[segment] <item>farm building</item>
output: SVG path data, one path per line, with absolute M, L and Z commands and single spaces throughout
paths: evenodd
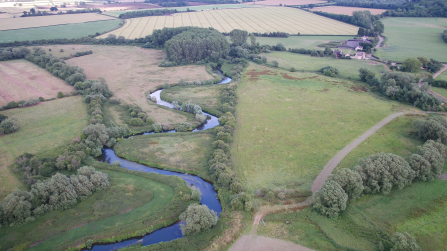
M 365 53 L 363 52 L 358 52 L 354 57 L 354 59 L 365 59 Z
M 362 51 L 363 50 L 363 46 L 358 46 L 354 49 L 357 51 Z
M 339 58 L 343 57 L 343 52 L 339 50 L 334 50 L 335 55 L 336 53 L 337 58 Z
M 355 50 L 360 47 L 363 49 L 362 45 L 361 47 L 360 44 L 361 43 L 371 43 L 371 40 L 369 40 L 364 37 L 365 38 L 359 39 L 351 39 L 347 40 L 345 44 L 343 45 L 338 46 L 338 48 L 347 48 Z

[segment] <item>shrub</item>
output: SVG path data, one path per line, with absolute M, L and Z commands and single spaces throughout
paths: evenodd
M 86 242 L 86 244 L 85 244 L 88 249 L 91 249 L 93 245 L 93 240 L 92 239 L 88 239 Z
M 119 160 L 117 160 L 113 162 L 112 165 L 117 166 L 121 166 L 121 164 Z
M 322 68 L 318 71 L 320 72 L 327 76 L 334 77 L 336 77 L 337 76 L 339 72 L 337 68 L 331 66 L 327 66 Z
M 64 95 L 63 94 L 60 90 L 57 95 L 58 98 L 63 98 Z
M 312 197 L 313 209 L 324 215 L 328 217 L 337 217 L 340 213 L 346 209 L 346 205 L 348 200 L 348 195 L 344 191 L 340 185 L 336 182 L 332 180 L 326 180 L 320 192 L 318 191 L 314 193 Z
M 42 102 L 46 100 L 42 97 L 38 97 L 38 99 Z
M 163 88 L 164 89 L 169 89 L 171 87 L 168 83 L 164 83 Z
M 272 66 L 276 68 L 279 67 L 279 63 L 275 60 L 274 59 L 271 63 Z
M 253 205 L 251 197 L 247 194 L 243 192 L 236 195 L 230 197 L 230 204 L 232 208 L 232 209 L 237 210 L 251 211 L 253 207 Z
M 182 233 L 185 235 L 193 235 L 207 230 L 216 225 L 218 219 L 217 215 L 214 211 L 209 209 L 206 205 L 201 205 L 193 204 L 188 206 L 187 210 L 180 215 L 179 219 L 186 222 L 183 224 L 181 226 Z
M 201 198 L 201 194 L 202 195 L 199 189 L 193 189 L 191 194 L 191 198 L 192 200 L 196 200 L 200 202 Z
M 178 124 L 177 124 L 175 128 L 176 131 L 181 132 L 191 131 L 193 130 L 193 126 L 190 123 L 186 122 L 182 122 Z
M 293 67 L 291 67 L 290 72 L 296 72 L 296 69 Z
M 142 126 L 144 123 L 142 119 L 140 118 L 132 118 L 131 120 L 130 118 L 129 124 L 133 126 Z
M 436 142 L 431 140 L 429 140 L 421 146 L 418 147 L 418 152 L 410 156 L 410 165 L 412 169 L 415 173 L 416 178 L 425 181 L 429 181 L 433 180 L 440 175 L 444 166 L 446 154 L 446 147 L 441 143 Z
M 157 123 L 153 124 L 152 123 L 152 127 L 154 131 L 155 132 L 157 133 L 162 132 L 163 128 L 162 130 L 162 125 L 161 125 Z
M 0 128 L 4 129 L 3 130 L 3 133 L 6 134 L 12 133 L 16 131 L 20 128 L 18 121 L 15 117 L 11 117 L 3 120 L 0 124 Z
M 196 114 L 195 117 L 196 120 L 201 123 L 204 123 L 207 119 L 206 114 L 205 116 L 202 112 L 201 114 Z
M 406 232 L 402 234 L 402 233 L 397 232 L 393 234 L 392 239 L 393 246 L 392 251 L 420 251 L 421 249 L 417 244 L 415 240 L 411 235 Z
M 334 174 L 329 176 L 329 179 L 334 181 L 337 182 L 346 193 L 348 195 L 349 199 L 354 200 L 360 197 L 360 196 L 363 192 L 364 187 L 363 186 L 363 182 L 361 177 L 360 174 L 350 169 L 344 168 L 338 171 Z

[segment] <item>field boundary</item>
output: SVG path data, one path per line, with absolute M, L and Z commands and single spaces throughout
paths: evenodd
M 106 20 L 88 21 L 87 22 L 71 23 L 62 24 L 52 25 L 40 26 L 34 27 L 20 28 L 16 29 L 0 30 L 0 32 L 5 31 L 22 30 L 28 29 L 32 29 L 44 27 L 60 26 L 64 25 L 77 24 L 85 23 L 100 22 L 107 21 L 118 20 L 120 20 L 116 18 L 114 19 Z M 112 31 L 114 30 L 110 30 L 110 31 L 105 32 L 102 34 L 107 33 Z

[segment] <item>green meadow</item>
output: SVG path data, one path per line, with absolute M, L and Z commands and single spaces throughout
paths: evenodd
M 329 42 L 334 41 L 343 41 L 354 38 L 352 36 L 289 36 L 288 38 L 272 37 L 256 37 L 256 42 L 258 42 L 262 45 L 266 45 L 275 46 L 279 43 L 281 43 L 287 48 L 302 48 L 307 49 L 324 50 L 324 48 L 318 46 L 318 45 Z
M 237 127 L 232 145 L 232 157 L 235 168 L 247 191 L 252 192 L 264 186 L 271 188 L 279 187 L 296 188 L 303 190 L 309 190 L 312 182 L 327 162 L 339 151 L 371 127 L 393 113 L 413 108 L 387 99 L 368 91 L 363 84 L 347 80 L 327 77 L 311 73 L 293 73 L 251 64 L 238 87 Z
M 387 39 L 384 47 L 379 48 L 375 55 L 382 59 L 401 62 L 408 58 L 413 57 L 423 56 L 447 63 L 446 44 L 441 37 L 442 32 L 447 29 L 447 18 L 406 18 L 398 17 L 396 18 L 387 18 L 382 20 L 385 27 L 384 35 Z
M 19 41 L 29 41 L 45 39 L 60 39 L 64 38 L 69 39 L 76 38 L 85 37 L 89 35 L 94 35 L 98 32 L 103 33 L 107 32 L 115 28 L 120 24 L 121 20 L 117 19 L 115 20 L 110 20 L 90 22 L 70 24 L 50 26 L 43 27 L 12 30 L 0 31 L 0 43 Z
M 340 77 L 353 79 L 354 80 L 359 80 L 359 74 L 358 70 L 361 68 L 367 68 L 375 73 L 379 79 L 381 71 L 385 72 L 388 70 L 381 64 L 379 64 L 372 61 L 360 60 L 355 60 L 353 59 L 349 60 L 335 59 L 331 57 L 312 57 L 308 55 L 286 52 L 272 52 L 270 53 L 261 54 L 267 57 L 268 62 L 271 63 L 271 61 L 275 60 L 279 63 L 279 67 L 288 70 L 293 67 L 299 71 L 309 71 L 314 72 L 326 66 L 332 66 L 338 69 Z

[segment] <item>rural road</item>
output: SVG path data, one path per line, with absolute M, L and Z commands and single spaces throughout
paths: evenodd
M 242 235 L 237 241 L 228 251 L 237 251 L 241 250 L 248 251 L 262 251 L 266 250 L 271 251 L 282 251 L 286 250 L 307 251 L 313 250 L 287 241 L 262 236 L 250 235 Z
M 382 36 L 379 35 L 381 34 L 378 34 L 379 40 L 378 44 L 373 48 L 378 49 L 380 47 L 384 40 Z
M 349 144 L 339 152 L 325 165 L 323 169 L 314 181 L 311 189 L 312 193 L 319 191 L 326 180 L 331 173 L 345 156 L 349 154 L 353 150 L 361 143 L 381 128 L 397 117 L 403 115 L 405 112 L 398 112 L 400 113 L 395 113 L 391 115 L 379 122 Z
M 447 97 L 445 97 L 431 90 L 428 90 L 427 93 L 428 93 L 435 96 L 441 100 L 445 102 L 447 102 Z M 447 69 L 447 64 L 443 64 L 444 67 L 433 75 L 433 79 L 434 79 Z M 421 87 L 423 80 L 424 79 L 420 79 L 419 83 L 419 87 Z

